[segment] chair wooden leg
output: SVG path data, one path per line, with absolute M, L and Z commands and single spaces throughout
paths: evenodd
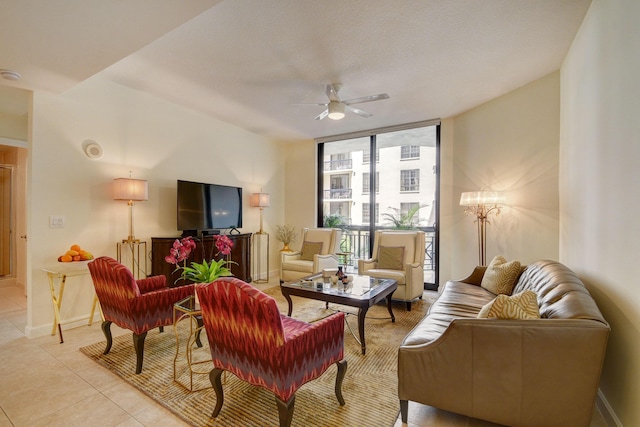
M 162 333 L 164 332 L 164 326 L 160 326 L 159 328 L 159 332 Z
M 276 396 L 276 402 L 278 410 L 279 418 L 279 427 L 290 427 L 292 421 L 294 409 L 295 399 L 295 394 L 286 402 L 282 401 L 281 399 Z
M 411 311 L 411 301 L 407 301 L 406 304 L 407 311 Z
M 112 346 L 112 335 L 110 329 L 111 323 L 113 322 L 109 321 L 103 321 L 101 327 L 107 341 L 106 343 L 106 347 L 103 353 L 104 355 L 108 354 Z
M 402 423 L 407 424 L 408 414 L 408 401 L 406 400 L 400 400 L 400 407 L 401 417 Z
M 215 368 L 211 370 L 209 375 L 212 386 L 216 394 L 216 405 L 212 413 L 213 418 L 217 417 L 221 410 L 224 401 L 224 397 L 223 392 L 221 380 L 222 373 L 225 372 L 221 369 Z
M 133 334 L 133 343 L 136 354 L 136 374 L 140 373 L 142 369 L 144 350 L 144 343 L 147 333 L 147 332 L 140 334 Z
M 342 406 L 346 404 L 345 403 L 342 393 L 342 384 L 346 373 L 347 367 L 347 361 L 344 359 L 336 363 L 338 370 L 336 377 L 335 389 L 335 393 L 340 405 Z

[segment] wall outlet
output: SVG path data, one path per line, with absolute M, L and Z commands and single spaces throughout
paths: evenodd
M 65 217 L 63 216 L 49 216 L 49 227 L 52 228 L 64 228 L 65 222 Z

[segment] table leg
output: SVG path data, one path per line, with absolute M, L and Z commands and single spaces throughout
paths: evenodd
M 368 306 L 364 308 L 360 308 L 358 312 L 358 327 L 362 353 L 364 355 L 366 354 L 365 333 L 365 322 L 366 314 L 368 310 Z
M 395 323 L 395 317 L 392 310 L 392 294 L 390 294 L 386 297 L 387 299 L 387 307 L 391 317 L 392 323 Z
M 289 316 L 290 317 L 292 313 L 292 302 L 291 298 L 288 293 L 282 292 L 284 296 L 288 303 L 288 311 L 287 316 Z
M 66 279 L 66 275 L 61 276 L 60 288 L 57 297 L 55 291 L 54 274 L 48 273 L 49 282 L 51 294 L 54 313 L 54 319 L 51 336 L 56 335 L 56 327 L 60 336 L 60 343 L 64 343 L 61 325 L 60 313 L 60 309 L 65 285 Z

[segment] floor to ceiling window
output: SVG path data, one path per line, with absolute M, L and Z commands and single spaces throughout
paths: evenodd
M 338 227 L 344 230 L 340 250 L 346 255 L 348 270 L 355 271 L 358 259 L 370 258 L 375 229 L 418 229 L 426 232 L 425 281 L 426 288 L 434 288 L 437 282 L 438 202 L 439 120 L 359 133 L 318 139 L 319 226 Z

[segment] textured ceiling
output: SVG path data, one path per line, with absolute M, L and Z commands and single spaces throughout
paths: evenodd
M 10 68 L 23 74 L 21 82 L 0 84 L 32 90 L 63 92 L 94 76 L 141 90 L 215 117 L 256 133 L 280 139 L 311 138 L 430 119 L 453 116 L 559 69 L 589 6 L 591 0 L 323 0 L 229 0 L 225 1 L 139 0 L 106 3 L 102 0 L 29 1 L 0 0 L 0 68 Z M 344 120 L 312 120 L 324 107 L 298 104 L 326 102 L 325 84 L 342 82 L 341 98 L 354 98 L 388 92 L 390 99 L 357 105 L 374 116 L 368 119 L 348 113 Z

